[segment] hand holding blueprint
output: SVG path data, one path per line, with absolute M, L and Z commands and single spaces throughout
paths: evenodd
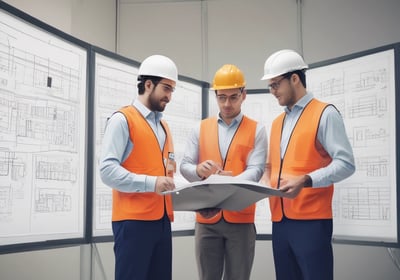
M 171 191 L 164 192 L 164 194 L 171 194 L 175 211 L 194 211 L 206 208 L 218 208 L 235 211 L 243 209 L 260 200 L 270 196 L 285 196 L 285 194 L 279 190 L 251 181 L 238 179 L 234 177 L 226 176 L 213 175 L 205 180 L 191 183 L 178 187 Z

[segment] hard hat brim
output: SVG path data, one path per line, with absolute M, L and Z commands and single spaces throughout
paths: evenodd
M 285 73 L 277 73 L 279 74 L 273 73 L 275 74 L 266 74 L 260 79 L 263 80 L 269 80 L 276 77 L 280 76 L 284 74 L 287 74 Z
M 219 86 L 211 87 L 212 90 L 219 90 L 230 89 L 243 88 L 245 87 L 245 83 L 244 85 L 232 86 Z
M 273 78 L 275 78 L 288 73 L 296 71 L 303 71 L 307 69 L 308 69 L 308 65 L 307 67 L 302 67 L 296 68 L 292 70 L 283 72 L 281 74 L 281 72 L 269 74 L 265 74 L 261 79 L 262 80 L 269 80 Z

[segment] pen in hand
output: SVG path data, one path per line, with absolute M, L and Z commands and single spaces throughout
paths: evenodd
M 198 176 L 203 180 L 207 178 L 211 175 L 223 171 L 221 165 L 211 160 L 207 160 L 197 165 L 196 170 Z

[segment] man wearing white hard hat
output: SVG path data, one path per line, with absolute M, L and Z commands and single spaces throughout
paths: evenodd
M 170 101 L 178 79 L 177 67 L 173 61 L 167 57 L 160 55 L 152 55 L 144 60 L 140 66 L 138 73 L 138 96 L 132 105 L 125 106 L 113 114 L 108 121 L 104 135 L 100 160 L 100 172 L 102 181 L 113 189 L 112 224 L 114 239 L 115 267 L 115 280 L 129 280 L 133 279 L 148 280 L 170 280 L 172 276 L 172 254 L 171 221 L 173 221 L 173 210 L 170 196 L 161 195 L 161 192 L 174 189 L 173 173 L 175 168 L 173 144 L 170 131 L 167 124 L 162 118 L 162 112 Z
M 272 240 L 273 252 L 276 274 L 276 280 L 333 280 L 333 254 L 331 241 L 333 225 L 332 220 L 332 200 L 334 184 L 352 175 L 355 171 L 354 157 L 341 115 L 334 106 L 315 99 L 311 93 L 307 92 L 305 71 L 308 67 L 301 56 L 293 50 L 281 50 L 272 54 L 265 62 L 262 80 L 266 80 L 271 94 L 277 98 L 279 104 L 284 107 L 284 112 L 273 121 L 270 136 L 270 144 L 266 169 L 261 182 L 288 193 L 288 198 L 269 197 L 272 222 Z

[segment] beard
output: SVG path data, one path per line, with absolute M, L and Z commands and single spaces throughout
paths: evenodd
M 286 104 L 285 105 L 291 109 L 296 103 L 298 100 L 296 98 L 296 92 L 293 86 L 290 83 L 289 97 L 289 99 L 285 102 Z
M 163 112 L 165 109 L 166 105 L 169 101 L 168 98 L 163 98 L 160 100 L 156 98 L 154 91 L 154 88 L 153 90 L 149 96 L 149 102 L 150 110 L 153 111 Z

